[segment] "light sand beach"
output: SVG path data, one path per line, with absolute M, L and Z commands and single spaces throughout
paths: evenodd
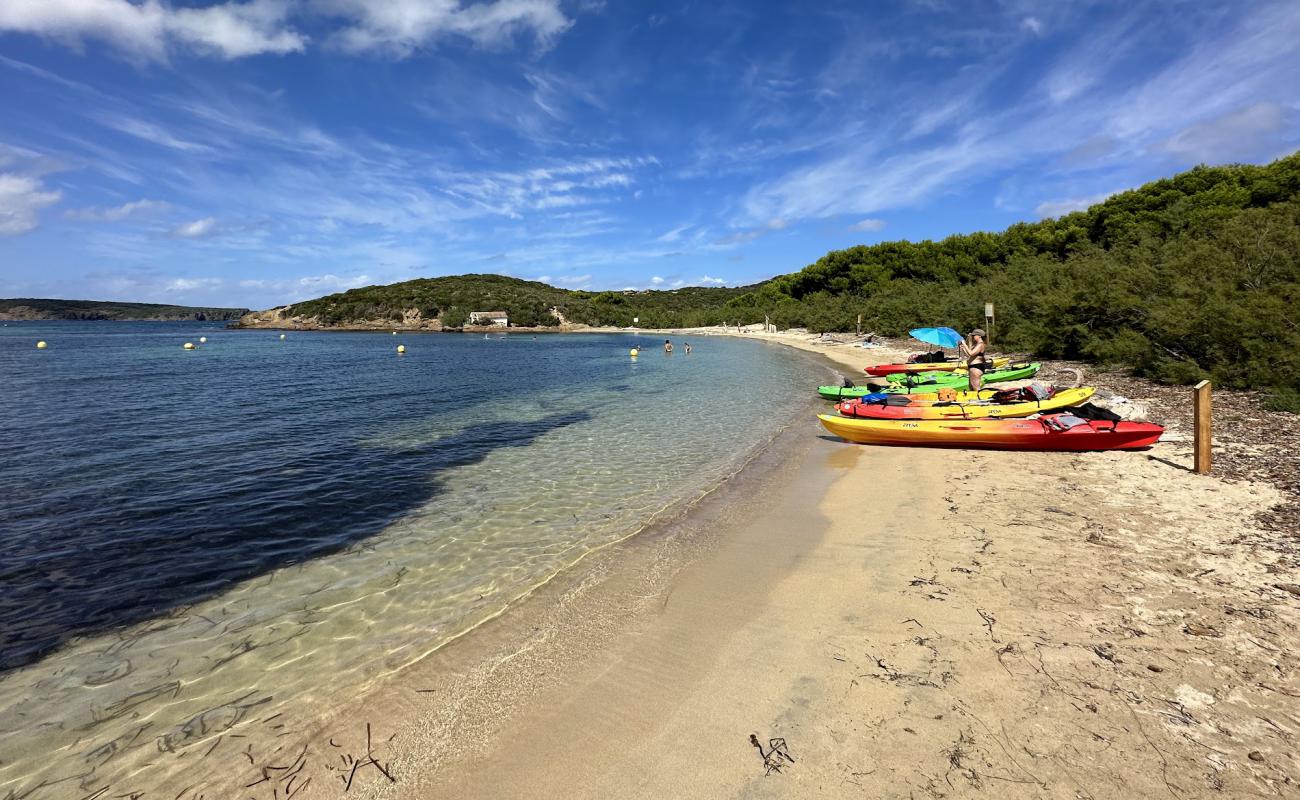
M 1051 454 L 865 447 L 834 440 L 817 426 L 811 407 L 764 455 L 683 517 L 597 555 L 501 618 L 431 656 L 271 749 L 234 761 L 224 780 L 250 797 L 286 797 L 286 775 L 327 797 L 413 798 L 804 797 L 1283 797 L 1300 795 L 1300 633 L 1300 569 L 1275 536 L 1253 527 L 1252 516 L 1282 499 L 1272 486 L 1191 474 L 1189 442 L 1160 443 L 1149 453 Z M 807 337 L 765 334 L 765 338 L 824 353 L 850 374 L 896 353 L 812 344 Z

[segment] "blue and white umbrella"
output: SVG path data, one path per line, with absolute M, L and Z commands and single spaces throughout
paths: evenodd
M 942 348 L 956 348 L 963 340 L 963 336 L 950 327 L 930 327 L 913 329 L 909 332 L 912 337 L 922 342 Z

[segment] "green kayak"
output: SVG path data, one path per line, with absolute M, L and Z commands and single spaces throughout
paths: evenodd
M 909 381 L 892 382 L 883 392 L 895 394 L 936 392 L 938 388 L 949 388 L 959 391 L 969 390 L 969 375 L 965 371 L 958 373 L 925 373 L 914 377 Z M 1011 364 L 1002 369 L 994 370 L 984 374 L 983 384 L 1026 379 L 1033 377 L 1039 370 L 1041 366 L 1040 362 Z
M 906 394 L 932 393 L 941 388 L 949 388 L 959 391 L 969 390 L 969 378 L 966 372 L 956 373 L 939 372 L 913 376 L 911 383 L 892 383 L 885 389 L 868 386 L 818 386 L 818 394 L 825 399 L 835 401 L 861 398 L 875 393 Z M 1042 366 L 1039 362 L 1010 364 L 1006 368 L 985 373 L 984 384 L 1002 381 L 1020 380 L 1033 377 Z

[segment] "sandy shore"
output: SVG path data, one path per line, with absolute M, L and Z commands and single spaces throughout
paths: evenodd
M 895 449 L 848 445 L 825 435 L 810 412 L 748 469 L 682 519 L 600 554 L 500 619 L 317 722 L 303 746 L 295 780 L 313 779 L 308 797 L 442 798 L 569 797 L 1197 797 L 1300 797 L 1300 569 L 1253 527 L 1252 516 L 1281 500 L 1272 486 L 1192 475 L 1186 442 L 1162 443 L 1148 453 L 1054 454 Z M 297 739 L 283 753 L 233 770 L 228 780 L 248 797 L 288 797 L 278 766 L 299 752 Z M 892 354 L 771 334 L 761 336 L 825 354 L 851 374 Z

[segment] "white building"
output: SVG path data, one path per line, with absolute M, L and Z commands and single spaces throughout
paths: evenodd
M 506 312 L 502 311 L 477 311 L 469 313 L 469 324 L 471 325 L 508 327 L 508 317 Z

